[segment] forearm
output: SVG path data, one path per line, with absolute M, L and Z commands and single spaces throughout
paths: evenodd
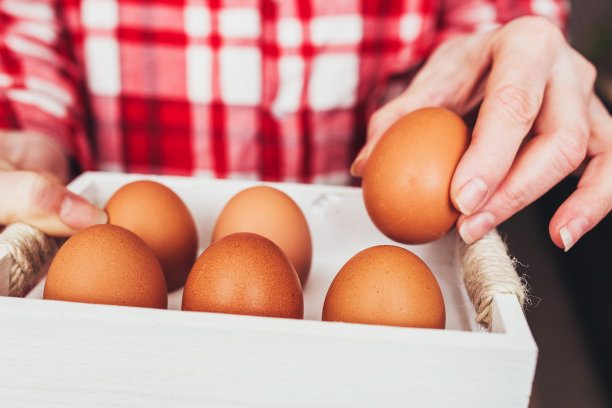
M 58 0 L 32 0 L 21 2 L 12 2 L 8 0 L 0 0 L 0 18 L 3 22 L 0 28 L 0 134 L 0 158 L 15 163 L 17 168 L 44 172 L 66 182 L 69 177 L 68 157 L 73 157 L 82 169 L 92 168 L 93 163 L 84 126 L 85 114 L 82 89 L 84 76 L 82 68 L 74 58 L 70 41 L 63 31 L 66 26 L 62 11 L 63 3 Z

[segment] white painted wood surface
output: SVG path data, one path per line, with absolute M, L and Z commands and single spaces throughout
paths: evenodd
M 431 330 L 323 322 L 319 321 L 325 293 L 337 271 L 353 254 L 369 246 L 391 242 L 379 233 L 368 218 L 358 188 L 283 184 L 275 185 L 290 194 L 303 209 L 313 234 L 314 254 L 312 272 L 305 289 L 305 320 L 295 320 L 83 304 L 40 300 L 44 280 L 24 299 L 0 297 L 0 406 L 21 407 L 134 407 L 198 406 L 333 407 L 413 406 L 424 407 L 527 407 L 538 351 L 517 301 L 511 294 L 496 297 L 492 333 L 485 332 L 474 323 L 474 313 L 462 285 L 456 248 L 457 236 L 453 233 L 432 244 L 408 247 L 428 264 L 440 282 L 447 308 L 447 330 Z M 236 192 L 255 183 L 172 177 L 150 177 L 171 186 L 185 201 L 197 220 L 201 249 L 208 245 L 214 222 L 225 202 Z M 70 188 L 101 206 L 120 185 L 140 176 L 94 173 L 79 177 Z M 180 309 L 181 290 L 169 294 L 169 308 Z M 0 259 L 0 277 L 7 276 Z

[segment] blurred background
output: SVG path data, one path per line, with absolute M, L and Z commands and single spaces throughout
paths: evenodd
M 518 267 L 519 273 L 526 275 L 532 297 L 532 304 L 527 310 L 526 315 L 539 350 L 539 355 L 530 408 L 553 407 L 612 407 L 612 215 L 608 215 L 606 219 L 587 234 L 567 254 L 554 245 L 548 235 L 548 224 L 555 210 L 576 187 L 577 180 L 569 177 L 535 203 L 502 225 L 499 230 L 506 238 L 510 253 L 521 263 Z M 597 90 L 609 110 L 612 106 L 612 0 L 573 0 L 568 37 L 573 46 L 598 67 Z

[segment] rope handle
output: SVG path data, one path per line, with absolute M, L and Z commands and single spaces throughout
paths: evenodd
M 460 240 L 459 251 L 462 263 L 463 279 L 468 295 L 476 311 L 476 322 L 485 328 L 490 329 L 492 321 L 492 308 L 494 296 L 502 294 L 514 294 L 517 298 L 522 309 L 525 305 L 527 292 L 525 284 L 517 274 L 515 268 L 516 261 L 509 257 L 507 247 L 496 229 L 493 229 L 482 238 L 468 246 Z
M 476 322 L 488 329 L 491 324 L 493 298 L 499 294 L 514 294 L 523 308 L 526 297 L 525 286 L 515 271 L 514 262 L 508 255 L 507 247 L 495 229 L 476 242 L 468 246 L 461 241 L 459 248 L 462 263 L 463 279 L 469 297 L 476 310 Z M 50 261 L 61 245 L 63 239 L 48 236 L 31 226 L 20 222 L 7 226 L 0 236 L 0 259 L 7 258 L 9 263 L 8 290 L 3 294 L 0 284 L 0 295 L 21 297 L 26 295 L 41 278 L 42 267 Z M 0 269 L 0 279 L 4 280 L 8 278 L 3 276 Z
M 52 260 L 64 239 L 52 237 L 27 224 L 21 223 L 15 223 L 6 227 L 0 234 L 0 259 L 8 260 L 8 276 L 3 276 L 4 272 L 0 268 L 0 279 L 8 281 L 8 286 L 0 286 L 0 295 L 16 297 L 24 297 L 40 279 L 45 265 Z

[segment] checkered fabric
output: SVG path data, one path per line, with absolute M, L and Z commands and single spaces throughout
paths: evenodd
M 490 29 L 525 14 L 543 15 L 562 25 L 568 10 L 563 0 L 387 0 L 21 0 L 0 0 L 0 128 L 35 130 L 54 138 L 75 158 L 83 169 L 248 178 L 309 182 L 348 183 L 348 167 L 365 138 L 367 118 L 392 79 L 413 69 L 443 40 L 456 34 Z

